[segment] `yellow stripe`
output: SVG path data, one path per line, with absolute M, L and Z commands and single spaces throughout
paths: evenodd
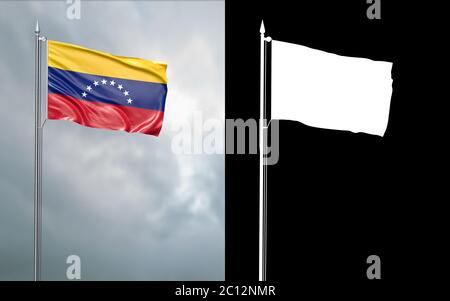
M 167 84 L 167 78 L 166 74 L 167 64 L 143 59 L 128 57 L 117 56 L 71 44 L 49 40 L 48 43 L 48 66 L 70 71 L 120 78 Z

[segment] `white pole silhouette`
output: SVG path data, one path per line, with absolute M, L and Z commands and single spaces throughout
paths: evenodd
M 267 128 L 266 107 L 265 99 L 266 93 L 266 70 L 265 66 L 266 62 L 266 56 L 265 41 L 270 42 L 271 38 L 269 37 L 265 38 L 265 28 L 262 20 L 260 30 L 260 113 L 259 136 L 259 281 L 266 281 L 267 245 L 267 199 L 266 195 L 267 189 L 267 168 L 265 154 L 265 150 L 266 144 L 265 139 L 268 127 Z

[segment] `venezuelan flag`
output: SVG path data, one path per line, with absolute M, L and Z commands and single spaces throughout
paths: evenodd
M 117 56 L 71 44 L 48 40 L 48 119 L 70 120 L 85 126 L 91 127 L 142 133 L 158 136 L 162 127 L 167 89 L 166 64 L 138 58 Z

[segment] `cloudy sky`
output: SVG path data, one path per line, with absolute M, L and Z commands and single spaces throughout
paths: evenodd
M 171 150 L 171 141 L 177 134 L 180 125 L 190 121 L 195 112 L 201 112 L 203 119 L 224 119 L 224 3 L 219 1 L 179 1 L 167 2 L 145 1 L 81 1 L 81 20 L 69 20 L 66 16 L 67 1 L 0 1 L 0 82 L 2 95 L 0 102 L 0 280 L 32 280 L 33 258 L 34 62 L 34 21 L 39 18 L 42 33 L 50 39 L 72 43 L 116 54 L 168 62 L 169 90 L 166 105 L 164 125 L 160 137 L 88 128 L 66 121 L 48 121 L 44 127 L 43 188 L 43 280 L 65 280 L 67 255 L 75 254 L 81 257 L 81 275 L 83 280 L 224 280 L 224 155 L 175 155 Z

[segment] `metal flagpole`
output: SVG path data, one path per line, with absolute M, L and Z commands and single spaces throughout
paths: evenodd
M 41 263 L 41 249 L 42 201 L 42 152 L 43 130 L 41 122 L 41 64 L 40 60 L 41 56 L 41 40 L 45 40 L 45 38 L 40 36 L 40 28 L 37 20 L 35 30 L 35 149 L 34 180 L 34 281 L 40 281 Z
M 266 86 L 265 68 L 266 60 L 265 41 L 270 42 L 272 38 L 264 36 L 265 32 L 265 28 L 262 20 L 260 30 L 260 115 L 259 138 L 259 281 L 266 281 L 267 250 L 267 200 L 266 191 L 267 173 L 265 153 L 267 127 L 265 98 Z

